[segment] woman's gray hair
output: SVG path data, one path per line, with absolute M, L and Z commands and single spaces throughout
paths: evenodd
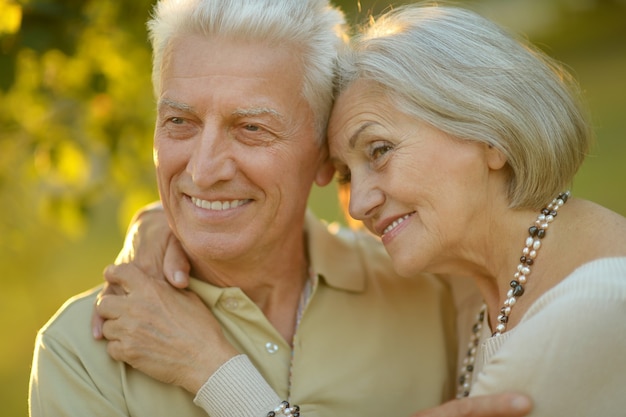
M 510 180 L 508 194 L 510 207 L 539 209 L 569 186 L 591 145 L 592 135 L 586 114 L 580 103 L 578 86 L 569 74 L 554 61 L 523 40 L 515 38 L 492 22 L 468 10 L 444 6 L 413 5 L 398 8 L 371 22 L 364 32 L 354 37 L 352 47 L 340 56 L 336 89 L 342 91 L 358 78 L 376 82 L 400 110 L 458 138 L 486 143 L 502 151 L 510 168 Z
M 155 6 L 152 17 L 148 23 L 149 34 L 153 50 L 153 62 L 152 77 L 155 94 L 160 95 L 160 76 L 164 58 L 168 45 L 173 38 L 191 34 L 199 34 L 209 37 L 221 36 L 232 39 L 251 40 L 277 45 L 287 44 L 293 46 L 295 51 L 300 54 L 304 76 L 303 90 L 300 92 L 311 107 L 315 115 L 316 129 L 320 143 L 324 143 L 326 136 L 326 128 L 333 101 L 333 78 L 338 50 L 346 40 L 344 15 L 340 10 L 330 5 L 328 0 L 160 0 Z M 291 71 L 293 68 L 284 68 L 284 71 Z

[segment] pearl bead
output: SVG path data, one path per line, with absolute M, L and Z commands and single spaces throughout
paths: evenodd
M 525 284 L 527 280 L 525 275 L 520 275 L 518 279 L 518 280 L 520 283 L 521 284 Z
M 529 267 L 524 267 L 519 271 L 524 275 L 529 275 L 531 271 Z
M 540 249 L 541 245 L 541 241 L 539 240 L 535 240 L 537 241 L 534 241 L 532 245 L 533 249 L 533 250 L 538 251 L 536 250 Z

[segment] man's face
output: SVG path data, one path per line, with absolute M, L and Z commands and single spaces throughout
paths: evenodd
M 283 251 L 302 237 L 303 221 L 308 195 L 313 182 L 326 183 L 333 174 L 325 160 L 326 151 L 318 146 L 315 138 L 314 115 L 302 95 L 302 69 L 295 49 L 287 47 L 191 35 L 173 39 L 164 58 L 154 144 L 154 156 L 161 199 L 173 230 L 193 259 L 230 261 L 257 260 L 267 256 L 272 251 Z

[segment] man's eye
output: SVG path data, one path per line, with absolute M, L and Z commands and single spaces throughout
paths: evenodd
M 174 124 L 179 125 L 183 124 L 184 123 L 184 119 L 179 117 L 171 117 L 169 121 Z
M 252 132 L 256 132 L 260 130 L 260 128 L 256 125 L 248 124 L 244 126 L 245 129 Z

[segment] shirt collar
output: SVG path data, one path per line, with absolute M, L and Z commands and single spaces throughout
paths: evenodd
M 369 272 L 365 265 L 361 246 L 363 242 L 361 233 L 341 226 L 337 223 L 328 224 L 316 218 L 310 210 L 306 212 L 305 228 L 307 235 L 310 261 L 313 269 L 324 281 L 328 285 L 337 289 L 355 292 L 362 292 L 365 288 L 366 277 Z
M 305 230 L 308 243 L 309 257 L 313 271 L 324 282 L 329 286 L 336 289 L 353 292 L 364 292 L 366 279 L 369 271 L 364 260 L 362 248 L 364 236 L 360 233 L 334 223 L 329 224 L 318 219 L 311 211 L 307 210 L 305 221 Z M 213 306 L 223 297 L 242 295 L 240 288 L 232 287 L 223 288 L 192 278 L 190 282 L 190 289 L 197 293 L 208 305 Z

